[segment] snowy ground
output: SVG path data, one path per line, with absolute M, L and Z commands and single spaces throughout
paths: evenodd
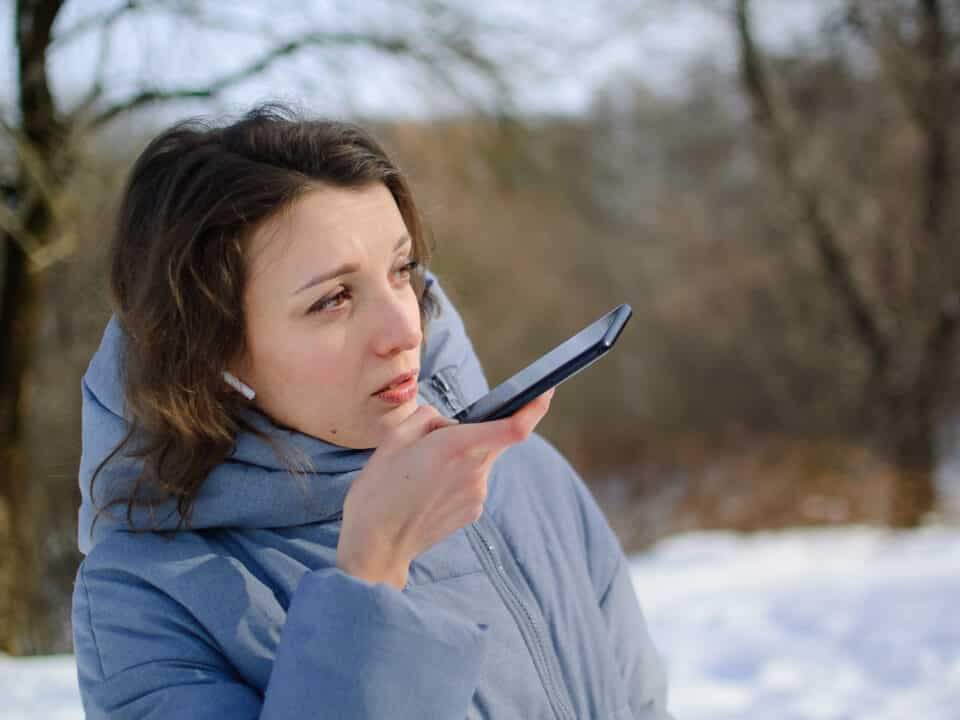
M 748 536 L 711 533 L 683 535 L 660 543 L 650 554 L 634 558 L 634 582 L 651 624 L 651 633 L 666 659 L 671 686 L 670 708 L 679 720 L 956 720 L 960 715 L 960 530 L 928 528 L 906 534 L 872 529 L 848 529 L 780 532 Z
M 650 552 L 633 558 L 634 580 L 655 640 L 666 661 L 671 684 L 670 705 L 677 720 L 954 720 L 960 716 L 960 529 L 933 527 L 905 534 L 866 528 L 776 532 L 747 536 L 713 532 L 683 535 L 661 542 Z M 35 718 L 54 720 L 82 718 L 71 656 L 12 660 L 0 657 L 0 720 Z

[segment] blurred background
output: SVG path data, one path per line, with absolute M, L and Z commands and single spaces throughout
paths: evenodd
M 80 380 L 109 315 L 104 259 L 120 185 L 139 149 L 162 128 L 185 116 L 234 117 L 261 100 L 279 99 L 320 115 L 357 120 L 372 129 L 409 175 L 436 242 L 434 269 L 458 305 L 492 386 L 621 301 L 636 313 L 613 354 L 560 388 L 541 430 L 579 468 L 631 554 L 669 535 L 700 529 L 758 530 L 821 525 L 913 526 L 955 523 L 958 410 L 957 323 L 960 316 L 960 134 L 955 118 L 960 97 L 959 0 L 669 0 L 393 1 L 7 0 L 0 15 L 0 649 L 11 656 L 70 652 L 69 608 L 76 565 L 77 469 L 80 451 Z

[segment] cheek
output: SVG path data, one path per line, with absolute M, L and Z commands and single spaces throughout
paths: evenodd
M 318 394 L 329 395 L 343 385 L 344 368 L 352 367 L 353 363 L 343 362 L 338 348 L 330 346 L 330 342 L 321 342 L 313 333 L 301 337 L 295 332 L 276 329 L 272 332 L 261 333 L 251 345 L 252 375 L 262 387 L 256 389 L 275 398 L 287 400 L 301 398 L 305 396 L 316 398 Z
M 333 395 L 343 386 L 350 369 L 355 364 L 345 360 L 342 353 L 325 346 L 320 346 L 305 343 L 287 348 L 287 352 L 277 358 L 277 362 L 282 364 L 285 370 L 284 374 L 291 392 L 308 391 L 313 397 L 318 394 Z

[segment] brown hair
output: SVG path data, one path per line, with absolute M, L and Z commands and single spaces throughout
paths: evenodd
M 127 338 L 122 364 L 129 433 L 92 475 L 91 488 L 102 468 L 121 451 L 142 461 L 140 473 L 128 495 L 112 498 L 104 508 L 125 503 L 131 525 L 135 505 L 151 507 L 175 499 L 181 523 L 188 522 L 194 500 L 208 473 L 224 460 L 241 430 L 257 432 L 241 419 L 248 402 L 226 385 L 221 372 L 244 351 L 245 241 L 259 225 L 286 209 L 306 192 L 320 185 L 357 188 L 380 182 L 389 189 L 405 222 L 419 266 L 412 279 L 425 325 L 436 304 L 425 286 L 424 269 L 429 258 L 429 247 L 420 216 L 404 176 L 372 137 L 354 124 L 305 118 L 284 105 L 270 104 L 255 108 L 233 124 L 217 127 L 196 118 L 178 123 L 155 138 L 140 155 L 130 173 L 120 204 L 111 250 L 110 285 L 114 309 Z

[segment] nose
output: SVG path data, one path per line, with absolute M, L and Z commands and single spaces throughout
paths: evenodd
M 408 299 L 406 293 L 398 294 L 394 292 L 388 295 L 374 310 L 376 314 L 373 347 L 376 354 L 383 357 L 388 357 L 402 351 L 407 351 L 419 348 L 423 338 L 420 324 L 419 307 L 412 293 Z

